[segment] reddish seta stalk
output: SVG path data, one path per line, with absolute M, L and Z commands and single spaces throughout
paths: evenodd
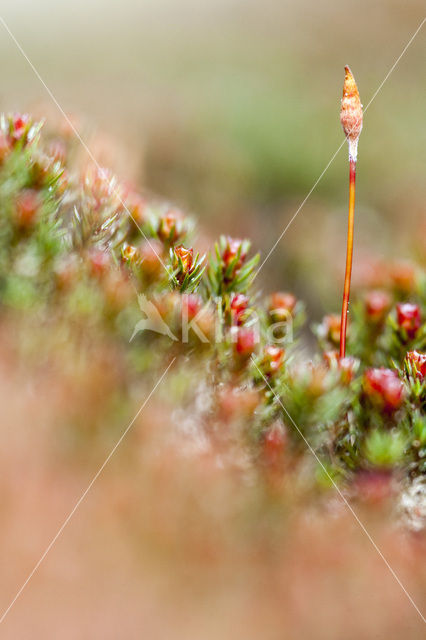
M 346 342 L 347 326 L 353 254 L 354 224 L 355 190 L 356 172 L 357 150 L 359 137 L 362 129 L 363 119 L 362 105 L 360 99 L 358 89 L 354 78 L 348 66 L 346 66 L 340 117 L 342 126 L 349 145 L 349 161 L 350 165 L 349 182 L 349 204 L 347 241 L 346 264 L 342 310 L 340 328 L 340 358 L 344 358 L 346 354 Z
M 346 338 L 349 300 L 353 257 L 354 223 L 355 193 L 356 169 L 356 160 L 350 157 L 349 188 L 349 200 L 348 223 L 347 242 L 346 263 L 344 287 L 341 319 L 340 334 L 340 358 L 344 358 L 346 354 Z

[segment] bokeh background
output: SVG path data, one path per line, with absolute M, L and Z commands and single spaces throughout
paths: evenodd
M 147 189 L 194 213 L 212 238 L 220 232 L 252 236 L 255 248 L 265 256 L 311 189 L 342 141 L 339 114 L 344 64 L 350 64 L 366 106 L 425 15 L 422 0 L 343 1 L 279 0 L 143 0 L 102 1 L 62 3 L 3 0 L 1 14 L 64 110 L 72 115 L 88 144 L 95 128 L 119 143 L 122 153 L 110 151 L 105 160 L 124 176 L 131 176 Z M 422 29 L 369 107 L 360 144 L 354 281 L 382 257 L 406 258 L 425 244 L 424 222 L 426 186 L 425 70 L 426 38 Z M 265 266 L 262 283 L 292 289 L 306 300 L 311 318 L 339 307 L 345 247 L 347 187 L 347 149 L 343 146 Z M 58 114 L 46 91 L 5 30 L 1 26 L 0 51 L 2 62 L 0 109 L 23 109 Z

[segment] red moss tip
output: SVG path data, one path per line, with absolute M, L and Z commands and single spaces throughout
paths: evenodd
M 384 368 L 373 368 L 366 371 L 364 375 L 363 384 L 364 393 L 374 405 L 385 412 L 390 414 L 399 409 L 402 404 L 404 397 L 404 387 L 402 381 L 400 380 L 396 371 Z
M 174 248 L 174 252 L 176 260 L 175 259 L 176 265 L 174 266 L 179 266 L 179 262 L 180 260 L 180 265 L 184 274 L 191 272 L 193 265 L 193 249 L 191 248 L 188 249 L 183 246 L 185 245 L 180 245 Z
M 397 316 L 397 320 L 399 328 L 405 331 L 409 339 L 413 339 L 415 336 L 421 325 L 421 312 L 420 308 L 417 304 L 405 303 L 400 303 L 396 305 Z
M 406 360 L 410 365 L 414 376 L 422 380 L 426 378 L 426 354 L 419 352 L 414 350 L 407 353 L 406 356 Z
M 239 293 L 233 294 L 230 304 L 230 308 L 232 323 L 235 325 L 239 325 L 243 323 L 244 316 L 249 304 L 249 298 L 243 294 Z
M 255 351 L 258 340 L 257 334 L 255 330 L 249 327 L 240 327 L 237 333 L 237 337 L 235 345 L 236 352 L 243 357 L 248 357 Z
M 265 345 L 264 352 L 262 362 L 262 366 L 264 373 L 268 376 L 272 375 L 280 369 L 284 361 L 285 354 L 285 350 L 281 348 L 274 345 Z
M 370 290 L 365 297 L 365 310 L 368 320 L 373 323 L 378 324 L 384 321 L 392 303 L 392 298 L 386 291 L 378 290 Z

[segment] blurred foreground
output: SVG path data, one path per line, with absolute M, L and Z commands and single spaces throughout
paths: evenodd
M 139 638 L 143 636 L 179 640 L 228 638 L 232 640 L 287 637 L 312 639 L 422 638 L 424 627 L 420 618 L 357 523 L 332 489 L 319 501 L 310 497 L 309 482 L 287 470 L 280 489 L 263 480 L 242 451 L 232 430 L 207 438 L 188 431 L 188 425 L 170 401 L 181 373 L 175 366 L 135 423 L 129 433 L 2 624 L 2 638 Z M 0 394 L 2 406 L 2 438 L 0 442 L 2 527 L 0 535 L 2 551 L 1 608 L 5 610 L 146 396 L 140 389 L 133 399 L 134 412 L 114 418 L 112 428 L 95 433 L 83 431 L 78 440 L 67 438 L 67 422 L 88 426 L 87 416 L 95 410 L 97 392 L 110 399 L 119 370 L 108 352 L 90 354 L 90 365 L 83 376 L 58 356 L 55 373 L 18 364 L 9 326 L 3 322 L 0 333 Z M 425 608 L 426 546 L 424 535 L 403 530 L 385 505 L 357 505 L 356 509 L 373 538 L 420 609 Z

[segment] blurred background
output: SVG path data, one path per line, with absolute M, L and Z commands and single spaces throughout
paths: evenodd
M 366 106 L 425 15 L 422 0 L 386 0 L 353 2 L 332 0 L 315 3 L 310 0 L 146 0 L 137 3 L 132 0 L 54 3 L 50 0 L 2 0 L 2 14 L 9 27 L 65 111 L 72 114 L 87 141 L 94 128 L 107 134 L 125 150 L 120 154 L 111 152 L 107 160 L 120 174 L 133 177 L 147 189 L 196 214 L 206 232 L 215 237 L 219 232 L 252 236 L 255 248 L 266 254 L 311 189 L 342 141 L 339 113 L 344 64 L 349 64 L 357 80 L 363 102 Z M 368 109 L 360 144 L 355 262 L 355 279 L 381 257 L 403 258 L 425 244 L 424 221 L 426 186 L 425 70 L 426 36 L 422 29 Z M 262 283 L 293 289 L 306 300 L 312 317 L 339 306 L 345 247 L 347 188 L 347 149 L 344 145 L 266 264 Z M 53 114 L 58 111 L 28 64 L 2 26 L 0 41 L 2 68 L 0 106 L 2 110 L 24 109 Z

